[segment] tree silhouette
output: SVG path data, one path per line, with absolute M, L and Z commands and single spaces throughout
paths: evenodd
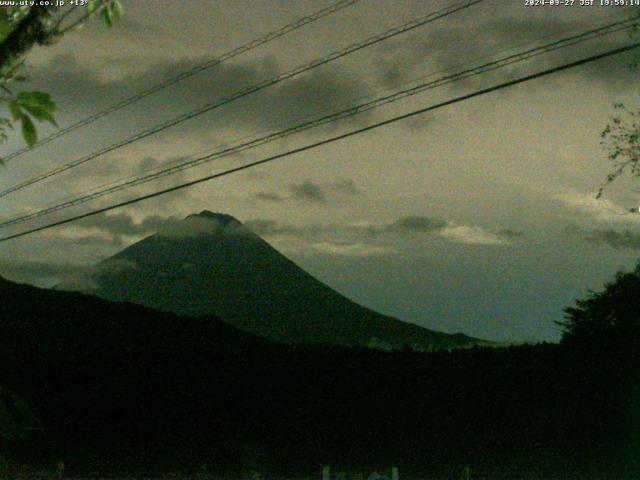
M 585 299 L 575 300 L 575 306 L 565 308 L 565 320 L 557 323 L 563 327 L 562 343 L 589 347 L 598 346 L 605 348 L 625 351 L 632 350 L 636 351 L 640 350 L 640 262 L 632 272 L 618 272 L 613 281 L 606 283 L 603 291 L 599 292 L 590 291 Z

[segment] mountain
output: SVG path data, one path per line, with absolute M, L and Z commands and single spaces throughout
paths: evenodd
M 280 253 L 230 215 L 204 211 L 199 214 L 192 215 L 161 232 L 143 239 L 104 261 L 96 268 L 87 291 L 109 300 L 126 301 L 180 314 L 195 315 L 216 314 L 227 322 L 243 330 L 269 339 L 296 344 L 321 344 L 386 348 L 412 348 L 418 350 L 462 347 L 481 342 L 461 334 L 450 335 L 430 330 L 383 315 L 355 303 L 316 279 Z

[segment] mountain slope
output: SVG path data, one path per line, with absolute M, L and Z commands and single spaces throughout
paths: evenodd
M 248 377 L 251 372 L 247 366 L 253 358 L 263 358 L 281 350 L 280 346 L 241 331 L 213 317 L 187 317 L 128 303 L 115 303 L 84 294 L 49 290 L 13 283 L 0 278 L 0 384 L 20 395 L 33 410 L 35 417 L 41 420 L 44 432 L 36 432 L 33 455 L 39 463 L 45 454 L 53 457 L 42 460 L 50 465 L 62 458 L 74 458 L 76 463 L 108 457 L 110 462 L 142 462 L 157 463 L 173 445 L 189 445 L 183 449 L 175 447 L 172 459 L 183 458 L 198 445 L 221 452 L 221 459 L 227 454 L 228 437 L 237 433 L 242 404 L 233 414 L 230 394 L 237 404 L 242 397 L 234 392 L 238 377 Z M 190 435 L 190 444 L 180 436 Z M 0 431 L 5 431 L 8 425 L 0 425 Z
M 148 237 L 106 260 L 96 269 L 92 293 L 110 300 L 133 302 L 176 313 L 192 315 L 217 314 L 225 321 L 244 330 L 270 339 L 298 344 L 319 343 L 348 346 L 409 347 L 420 350 L 466 346 L 477 341 L 461 334 L 449 335 L 433 331 L 376 313 L 349 300 L 308 274 L 231 216 L 204 211 L 187 217 L 178 228 Z
M 170 312 L 160 312 L 135 304 L 112 302 L 81 293 L 55 291 L 7 281 L 0 277 L 0 335 L 2 339 L 2 353 L 10 357 L 10 363 L 19 364 L 23 361 L 34 361 L 23 357 L 38 355 L 65 355 L 71 362 L 74 356 L 108 356 L 120 351 L 150 353 L 179 354 L 185 350 L 210 353 L 236 352 L 268 345 L 269 342 L 232 327 L 213 316 L 192 317 L 180 316 Z

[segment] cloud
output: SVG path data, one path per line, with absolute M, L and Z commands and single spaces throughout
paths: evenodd
M 291 198 L 295 200 L 299 200 L 323 203 L 326 201 L 326 194 L 320 185 L 309 181 L 305 181 L 300 184 L 294 184 L 289 187 L 291 194 Z
M 208 154 L 247 140 L 246 131 L 267 135 L 271 129 L 281 129 L 345 105 L 350 105 L 368 91 L 367 82 L 350 72 L 349 67 L 341 64 L 316 69 L 238 100 L 230 104 L 134 143 L 130 148 L 117 150 L 70 172 L 73 176 L 72 190 L 80 193 L 79 186 L 95 185 L 97 179 L 104 183 L 142 174 L 186 160 L 186 155 L 208 146 Z M 111 114 L 108 118 L 67 136 L 53 147 L 61 152 L 42 159 L 41 166 L 45 170 L 59 166 L 59 157 L 72 161 L 162 123 L 280 74 L 284 70 L 271 56 L 240 62 L 226 62 L 148 97 L 129 108 Z M 92 113 L 97 112 L 182 71 L 186 71 L 201 63 L 203 58 L 152 60 L 141 67 L 134 65 L 124 70 L 127 74 L 114 74 L 110 65 L 80 63 L 74 53 L 58 55 L 30 70 L 29 88 L 49 92 L 58 105 L 57 120 L 62 125 L 72 124 Z M 175 185 L 187 176 L 188 171 L 165 177 L 143 187 L 143 192 Z M 176 195 L 187 196 L 186 190 L 180 190 Z M 44 125 L 41 134 L 48 133 Z
M 321 239 L 326 243 L 334 245 L 356 244 L 377 239 L 382 243 L 403 237 L 414 236 L 424 236 L 442 239 L 456 243 L 483 245 L 508 245 L 514 240 L 523 236 L 523 232 L 511 229 L 502 229 L 494 231 L 484 229 L 478 226 L 466 225 L 458 225 L 441 219 L 415 215 L 400 218 L 396 221 L 387 223 L 365 222 L 357 222 L 346 224 L 313 224 L 301 225 L 281 224 L 272 220 L 259 219 L 245 222 L 245 226 L 257 234 L 263 236 L 283 236 L 294 237 L 307 240 L 311 246 L 323 243 L 317 240 Z M 340 239 L 342 243 L 336 243 L 336 239 Z
M 70 275 L 65 278 L 55 287 L 62 290 L 89 292 L 99 289 L 99 282 L 96 280 L 102 275 L 138 269 L 138 265 L 134 261 L 126 259 L 111 258 L 107 261 L 101 262 L 84 271 L 79 272 L 74 275 Z
M 89 217 L 78 222 L 73 226 L 73 230 L 67 231 L 67 235 L 77 238 L 82 238 L 92 234 L 96 238 L 101 238 L 105 236 L 123 241 L 123 237 L 135 237 L 154 233 L 169 238 L 183 238 L 214 233 L 224 228 L 227 232 L 238 232 L 238 224 L 221 222 L 221 219 L 199 215 L 191 215 L 186 218 L 172 217 L 165 217 L 158 215 L 147 216 L 136 222 L 129 213 L 121 212 L 113 214 L 102 214 Z
M 510 239 L 505 236 L 485 230 L 480 227 L 474 226 L 461 225 L 459 226 L 449 225 L 440 232 L 441 236 L 455 243 L 471 244 L 476 245 L 506 245 L 510 243 Z
M 532 12 L 509 6 L 505 3 L 504 8 L 490 15 L 481 15 L 471 19 L 466 16 L 453 16 L 440 28 L 411 36 L 403 41 L 389 43 L 378 49 L 379 54 L 374 64 L 378 82 L 388 88 L 394 88 L 424 72 L 424 66 L 429 66 L 431 71 L 441 72 L 434 79 L 490 62 L 495 59 L 504 57 L 583 32 L 614 21 L 610 16 L 607 22 L 601 21 L 606 16 L 579 10 L 576 15 L 558 15 L 552 18 L 544 12 Z M 504 80 L 521 74 L 544 65 L 568 63 L 582 57 L 603 52 L 628 43 L 629 39 L 626 33 L 605 36 L 529 60 L 500 69 L 500 78 Z M 628 53 L 607 61 L 593 62 L 577 70 L 572 74 L 596 80 L 605 80 L 610 85 L 632 85 L 636 77 L 627 67 L 635 54 Z M 452 83 L 455 89 L 477 88 L 483 84 L 485 75 L 481 75 Z M 629 16 L 636 14 L 628 8 Z M 600 9 L 599 14 L 607 10 Z
M 609 17 L 606 22 L 597 22 L 600 17 L 592 15 L 575 16 L 551 19 L 547 16 L 528 15 L 513 19 L 504 18 L 494 21 L 491 27 L 497 40 L 509 46 L 526 45 L 523 49 L 533 45 L 550 42 L 554 40 L 576 34 L 621 19 L 623 14 L 616 18 Z M 630 53 L 610 62 L 592 62 L 584 67 L 575 71 L 575 75 L 580 75 L 584 77 L 621 83 L 632 83 L 635 76 L 627 67 L 634 53 Z M 582 43 L 576 47 L 563 49 L 553 54 L 554 62 L 562 63 L 609 50 L 629 43 L 629 37 L 627 33 L 619 33 L 614 35 L 603 36 L 591 41 Z M 627 18 L 631 18 L 636 12 L 626 8 Z M 621 14 L 624 9 L 618 10 Z
M 290 80 L 261 90 L 259 94 L 249 95 L 233 102 L 233 106 L 223 108 L 224 115 L 208 113 L 188 123 L 190 130 L 210 135 L 214 126 L 218 129 L 271 128 L 298 123 L 304 120 L 354 103 L 368 91 L 367 83 L 350 72 L 347 66 L 329 65 L 295 77 Z M 72 53 L 54 57 L 49 63 L 30 72 L 31 85 L 51 93 L 58 103 L 61 115 L 98 110 L 154 85 L 160 80 L 174 77 L 177 72 L 187 71 L 202 63 L 206 58 L 157 61 L 144 69 L 114 78 L 106 77 L 107 66 L 102 70 L 80 64 Z M 135 112 L 129 111 L 122 118 L 127 124 L 147 128 L 151 117 L 157 122 L 229 96 L 280 74 L 283 70 L 274 57 L 268 57 L 242 62 L 225 62 L 168 88 L 160 94 L 150 96 L 137 104 Z M 118 123 L 112 123 L 110 128 L 119 127 Z M 174 127 L 167 132 L 179 131 Z
M 173 220 L 168 218 L 157 215 L 146 216 L 142 221 L 136 222 L 129 213 L 122 212 L 117 213 L 107 213 L 92 216 L 77 222 L 73 227 L 109 235 L 114 238 L 120 238 L 124 236 L 135 236 L 158 230 Z
M 233 217 L 216 214 L 204 213 L 183 218 L 152 215 L 135 220 L 133 216 L 126 212 L 89 217 L 59 233 L 59 238 L 66 238 L 74 244 L 78 242 L 104 244 L 109 242 L 119 248 L 131 242 L 132 238 L 155 234 L 170 239 L 186 238 L 217 233 L 224 229 L 225 234 L 245 235 L 250 232 L 265 237 L 279 237 L 278 242 L 287 242 L 292 249 L 298 252 L 359 256 L 381 255 L 398 251 L 398 246 L 421 238 L 458 243 L 481 245 L 508 245 L 515 239 L 522 236 L 522 232 L 509 229 L 492 231 L 471 225 L 459 225 L 434 217 L 416 215 L 406 216 L 391 222 L 362 222 L 294 225 L 267 219 L 248 220 L 242 224 L 235 221 Z M 76 283 L 89 285 L 90 281 L 80 276 Z
M 319 242 L 311 244 L 311 248 L 318 253 L 331 255 L 346 256 L 365 257 L 381 255 L 387 255 L 394 252 L 391 249 L 375 245 L 360 243 L 355 243 L 351 244 L 345 243 Z
M 409 232 L 430 233 L 434 231 L 443 229 L 447 224 L 444 220 L 421 216 L 408 216 L 402 218 L 386 227 L 386 230 L 398 232 Z
M 263 201 L 274 202 L 280 203 L 284 201 L 284 199 L 280 194 L 269 192 L 259 192 L 253 196 L 254 199 L 259 201 Z
M 281 193 L 261 191 L 251 196 L 251 200 L 274 202 L 295 201 L 306 202 L 325 203 L 330 200 L 341 200 L 342 198 L 361 194 L 361 190 L 353 179 L 341 179 L 329 182 L 317 182 L 307 179 L 299 183 L 289 184 L 286 189 L 286 193 Z
M 444 221 L 439 228 L 440 221 L 429 219 L 425 217 L 407 217 L 391 223 L 358 222 L 346 224 L 312 224 L 300 225 L 282 224 L 272 220 L 262 219 L 251 220 L 244 223 L 245 226 L 259 235 L 270 236 L 287 235 L 291 236 L 316 238 L 320 235 L 331 237 L 339 236 L 374 237 L 387 233 L 396 234 L 419 233 L 428 233 L 444 226 Z M 426 227 L 431 224 L 431 228 Z
M 609 199 L 604 198 L 596 199 L 594 193 L 587 194 L 573 190 L 569 190 L 553 195 L 553 198 L 573 210 L 588 218 L 590 220 L 605 223 L 637 223 L 637 216 L 631 213 L 628 209 L 617 203 Z
M 111 258 L 107 260 L 91 266 L 85 266 L 75 271 L 64 271 L 64 275 L 58 277 L 58 281 L 55 285 L 55 289 L 70 291 L 77 291 L 89 293 L 99 288 L 99 283 L 98 279 L 102 275 L 121 272 L 129 270 L 135 270 L 139 267 L 134 261 L 126 259 Z
M 563 233 L 570 238 L 577 238 L 595 244 L 607 245 L 616 250 L 640 250 L 640 231 L 634 231 L 627 229 L 620 230 L 610 229 L 586 229 L 575 226 L 569 226 L 564 229 Z
M 147 156 L 137 163 L 135 167 L 135 174 L 141 176 L 148 174 L 157 169 L 163 167 L 162 163 L 156 158 L 149 156 Z M 171 159 L 165 163 L 164 167 L 168 166 L 168 163 L 173 163 L 174 159 Z M 184 160 L 187 158 L 183 157 L 179 160 Z

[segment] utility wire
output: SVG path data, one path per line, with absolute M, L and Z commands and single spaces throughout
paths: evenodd
M 443 73 L 450 72 L 462 67 L 467 67 L 485 59 L 495 58 L 496 54 L 482 55 L 482 56 L 411 79 L 400 83 L 395 88 L 388 88 L 378 89 L 373 92 L 355 99 L 357 101 L 376 98 L 376 96 L 384 93 L 395 92 L 398 88 L 410 85 L 415 85 L 419 82 Z M 128 177 L 116 179 L 93 187 L 82 192 L 78 192 L 61 198 L 56 202 L 63 203 L 101 191 L 125 182 L 136 180 L 140 175 L 129 175 Z M 176 166 L 184 162 L 194 160 L 201 156 L 215 152 L 219 147 L 208 146 L 186 157 L 177 158 L 172 161 L 170 167 Z M 273 133 L 272 129 L 251 133 L 236 139 L 235 144 L 239 144 L 250 139 L 256 139 L 268 133 Z M 544 35 L 537 40 L 541 41 L 560 36 L 569 32 L 574 33 L 580 30 L 576 28 Z M 500 54 L 516 51 L 532 42 L 527 41 L 516 46 L 502 49 L 496 53 Z M 28 211 L 19 214 L 8 220 L 32 213 L 39 209 L 33 208 Z M 330 107 L 319 108 L 318 113 L 325 114 L 332 111 Z M 340 108 L 344 109 L 352 106 L 353 102 L 340 104 Z M 307 121 L 317 117 L 317 115 L 307 114 L 303 120 Z M 604 17 L 609 20 L 619 16 L 615 15 L 608 15 Z M 288 127 L 295 126 L 296 122 L 289 122 Z M 603 25 L 610 26 L 610 24 Z
M 126 139 L 113 144 L 81 158 L 58 167 L 0 192 L 0 198 L 68 170 L 76 167 L 117 149 L 131 144 L 210 111 L 294 77 L 313 69 L 390 38 L 448 16 L 456 12 L 470 7 L 485 0 L 468 0 L 418 18 L 357 43 L 352 44 L 345 48 L 276 76 L 238 91 L 231 95 L 220 99 L 155 126 Z
M 218 65 L 223 62 L 240 55 L 288 34 L 318 20 L 359 2 L 361 0 L 341 0 L 336 3 L 297 20 L 277 30 L 268 33 L 263 36 L 242 45 L 217 57 L 208 60 L 180 73 L 175 76 L 162 81 L 148 88 L 79 121 L 57 131 L 39 141 L 31 147 L 24 147 L 4 157 L 3 161 L 8 161 L 48 143 L 58 138 L 83 127 L 171 86 L 179 82 Z
M 239 153 L 303 131 L 350 117 L 449 83 L 472 77 L 532 58 L 542 54 L 565 48 L 579 43 L 630 28 L 635 20 L 623 20 L 598 28 L 557 40 L 553 42 L 511 55 L 428 82 L 423 83 L 326 115 L 322 116 L 270 134 L 193 159 L 141 176 L 93 192 L 34 212 L 22 215 L 0 223 L 0 228 L 24 222 L 85 203 L 117 192 L 150 182 L 211 161 Z
M 397 116 L 363 127 L 313 143 L 256 161 L 158 191 L 62 220 L 15 234 L 0 237 L 0 242 L 6 241 L 17 238 L 89 217 L 176 191 L 201 183 L 222 177 L 293 155 L 314 149 L 324 145 L 348 138 L 406 119 L 480 96 L 563 71 L 605 58 L 635 49 L 640 47 L 640 41 L 630 45 L 618 48 L 596 55 L 591 56 L 566 64 L 548 69 L 513 80 L 489 87 L 430 106 Z

